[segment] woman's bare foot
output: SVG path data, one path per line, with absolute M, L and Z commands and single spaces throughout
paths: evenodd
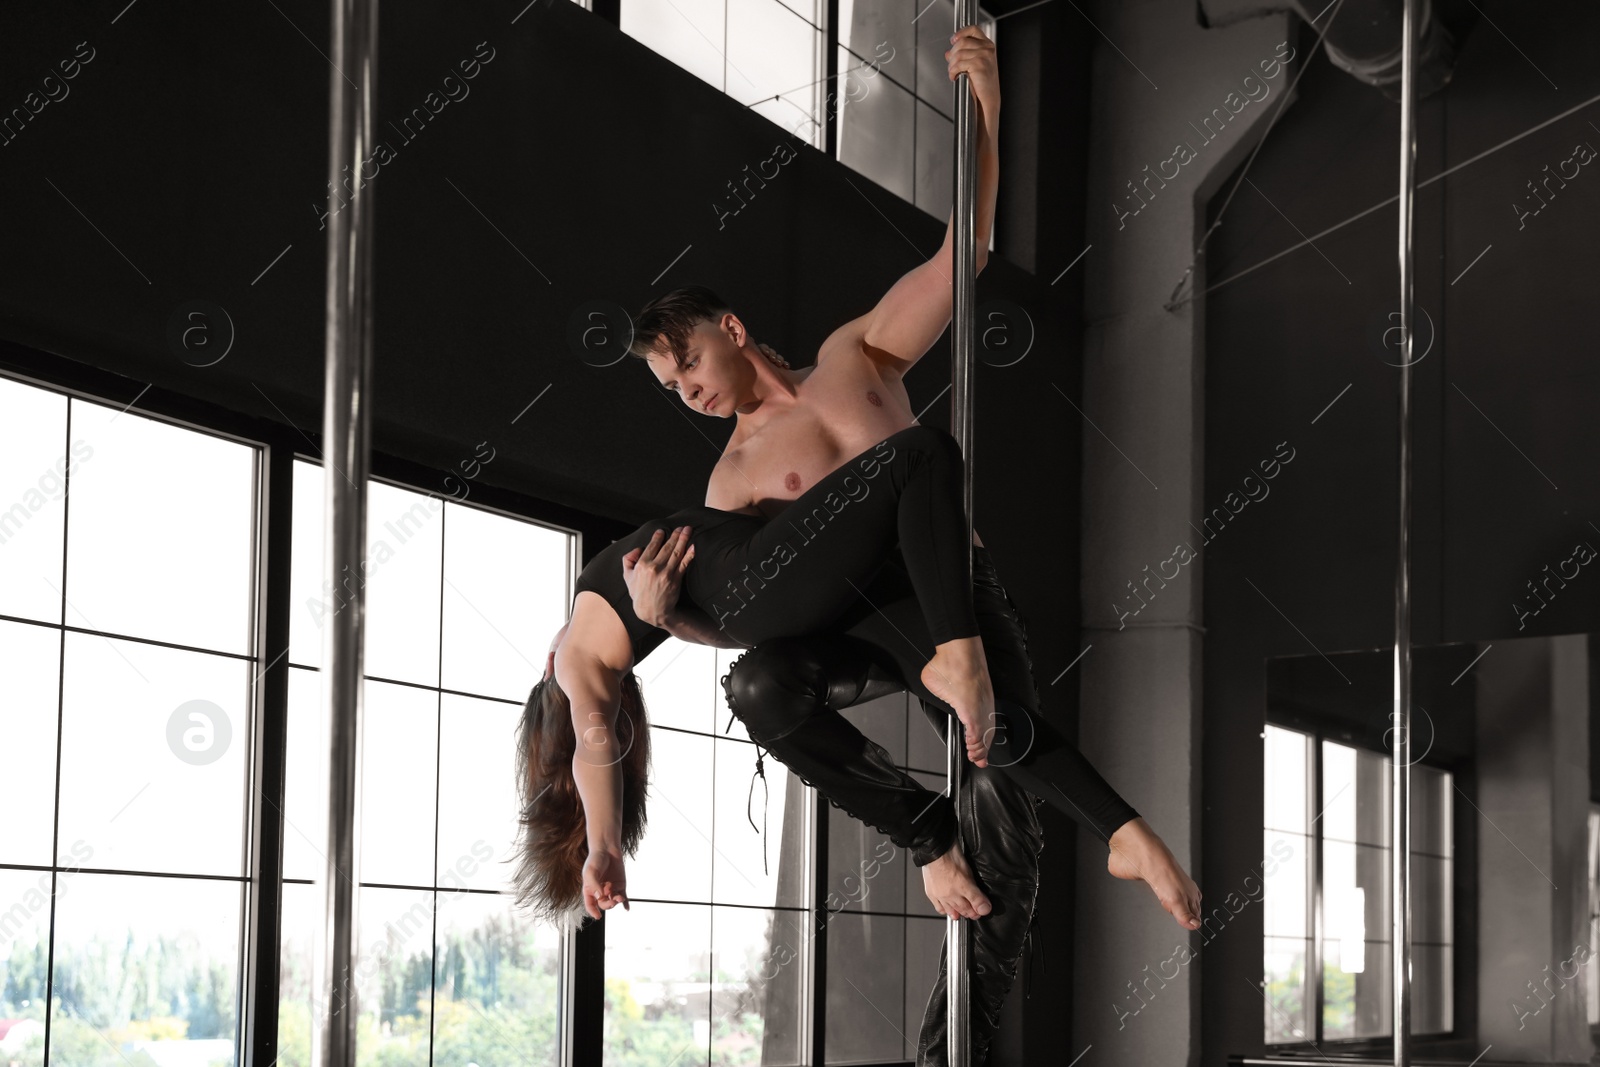
M 955 844 L 941 856 L 922 867 L 925 895 L 941 915 L 955 914 L 963 918 L 976 919 L 989 913 L 992 907 L 988 899 L 978 887 L 959 845 Z
M 1107 872 L 1118 878 L 1145 881 L 1156 895 L 1162 906 L 1171 913 L 1180 926 L 1192 930 L 1201 927 L 1200 908 L 1201 892 L 1159 836 L 1141 817 L 1128 821 L 1111 836 Z
M 980 639 L 972 636 L 936 645 L 935 655 L 921 670 L 921 681 L 933 695 L 951 706 L 964 726 L 965 742 L 968 758 L 979 767 L 987 766 L 987 753 L 995 722 L 995 700 Z

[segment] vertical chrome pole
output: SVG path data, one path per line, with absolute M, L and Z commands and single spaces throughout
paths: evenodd
M 313 990 L 321 1013 L 310 1050 L 312 1067 L 353 1067 L 356 1062 L 356 950 L 364 613 L 363 560 L 366 537 L 366 490 L 369 466 L 372 329 L 372 188 L 362 179 L 363 163 L 372 155 L 377 53 L 378 0 L 331 0 L 332 68 L 330 75 L 329 190 L 326 249 L 324 447 L 324 575 L 342 606 L 328 619 L 324 637 L 321 693 L 327 745 L 328 798 L 322 919 L 316 932 Z
M 1391 917 L 1394 1067 L 1410 1066 L 1409 824 L 1410 808 L 1409 782 L 1411 705 L 1411 646 L 1410 535 L 1412 481 L 1411 398 L 1415 316 L 1413 236 L 1416 140 L 1415 54 L 1419 0 L 1404 0 L 1402 39 L 1401 131 L 1398 246 L 1403 346 L 1399 390 L 1399 530 L 1395 580 L 1394 723 L 1391 759 Z
M 970 579 L 973 512 L 973 371 L 976 339 L 975 308 L 976 262 L 975 204 L 976 193 L 975 104 L 965 72 L 956 81 L 956 156 L 953 224 L 952 405 L 952 430 L 964 457 L 963 503 L 968 525 L 968 570 Z M 947 917 L 947 1054 L 949 1067 L 968 1067 L 970 1055 L 970 1020 L 968 927 L 958 916 Z M 965 750 L 960 722 L 952 721 L 947 736 L 947 792 L 959 806 Z M 956 32 L 976 22 L 977 0 L 955 0 L 955 28 Z

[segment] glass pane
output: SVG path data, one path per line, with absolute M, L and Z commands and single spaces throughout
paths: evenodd
M 922 4 L 914 0 L 839 0 L 840 44 L 849 52 L 841 51 L 838 63 L 840 87 L 845 85 L 843 72 L 859 67 L 855 77 L 872 81 L 874 70 L 887 75 L 908 91 L 915 88 L 915 19 Z M 857 96 L 861 90 L 851 90 Z
M 1390 842 L 1389 828 L 1390 788 L 1387 757 L 1378 754 L 1328 741 L 1323 741 L 1323 774 L 1322 813 L 1324 838 L 1387 847 Z
M 60 630 L 12 622 L 0 622 L 0 676 L 6 680 L 6 694 L 0 702 L 0 735 L 3 739 L 5 769 L 0 775 L 0 811 L 7 813 L 5 832 L 0 835 L 0 863 L 49 865 L 52 861 L 60 672 Z M 9 549 L 0 550 L 1 559 Z
M 443 617 L 443 688 L 524 701 L 529 689 L 543 674 L 548 645 L 568 616 L 568 552 L 575 539 L 571 534 L 455 503 L 447 503 L 445 511 L 445 559 Z M 420 608 L 408 605 L 407 619 Z
M 832 1064 L 872 1063 L 897 1059 L 921 1022 L 918 1015 L 908 1028 L 905 958 L 906 917 L 840 913 L 832 917 L 827 927 L 828 949 L 825 1032 L 826 1063 Z
M 715 732 L 726 723 L 726 703 L 717 668 L 716 649 L 669 637 L 634 668 L 643 695 L 647 719 L 653 725 L 709 733 Z M 720 723 L 716 721 L 719 711 L 724 713 Z
M 611 909 L 606 918 L 606 991 L 603 1062 L 637 1064 L 643 1067 L 678 1067 L 709 1063 L 711 1036 L 710 980 L 711 907 L 704 905 L 633 902 L 630 910 Z
M 66 397 L 0 377 L 0 510 L 0 613 L 60 623 L 62 607 L 61 590 L 63 531 L 66 518 L 67 476 L 77 479 L 80 466 L 93 463 L 94 447 L 79 434 L 68 446 Z
M 238 882 L 78 874 L 57 908 L 52 992 L 54 997 L 49 1060 L 56 1064 L 179 1063 L 232 1065 L 235 1061 L 237 966 L 241 889 Z M 121 1052 L 121 1058 L 107 1057 L 108 1046 Z
M 916 106 L 915 156 L 916 160 L 915 185 L 917 206 L 941 220 L 949 220 L 953 204 L 954 160 L 953 156 L 954 123 L 919 99 Z
M 433 1063 L 441 1065 L 476 1063 L 481 1067 L 524 1067 L 528 1064 L 556 1064 L 558 1057 L 560 949 L 559 936 L 549 925 L 535 924 L 514 908 L 509 897 L 474 893 L 444 894 L 439 910 L 436 955 L 438 965 L 434 1009 Z
M 316 925 L 320 920 L 321 895 L 317 886 L 306 884 L 285 884 L 282 889 L 279 992 L 278 1061 L 284 1067 L 307 1067 L 311 1061 L 312 1023 L 312 938 Z
M 943 788 L 943 769 L 946 763 L 945 744 L 921 701 L 908 693 L 904 695 L 907 712 L 907 751 L 906 766 L 939 775 L 940 783 L 939 790 Z M 947 713 L 936 709 L 936 713 L 948 723 L 949 717 Z
M 446 694 L 441 697 L 441 716 L 438 869 L 439 885 L 447 889 L 463 888 L 509 890 L 510 864 L 498 861 L 510 858 L 517 831 L 518 803 L 514 773 L 515 737 L 523 709 L 516 705 Z
M 906 922 L 906 991 L 904 1048 L 900 1057 L 914 1062 L 923 1019 L 938 975 L 946 930 L 946 921 L 937 915 L 934 919 L 912 918 Z M 1022 985 L 1020 974 L 1014 989 L 1019 989 Z M 942 1001 L 936 1010 L 944 1010 Z
M 1416 1034 L 1447 1033 L 1453 1028 L 1452 996 L 1453 990 L 1453 948 L 1446 946 L 1413 946 L 1411 953 L 1411 988 L 1414 996 L 1412 1010 L 1412 1032 Z
M 51 912 L 52 875 L 48 872 L 0 870 L 0 951 L 0 968 L 6 976 L 0 987 L 0 1018 L 14 1020 L 0 1040 L 0 1055 L 18 1067 L 41 1067 L 44 1058 L 46 986 L 48 978 L 48 935 Z M 59 876 L 58 890 L 63 897 L 71 891 L 71 874 Z
M 370 481 L 366 582 L 366 620 L 364 672 L 369 676 L 437 686 L 439 681 L 440 601 L 441 594 L 442 502 L 438 497 Z
M 1453 914 L 1452 885 L 1453 865 L 1451 861 L 1413 853 L 1410 862 L 1412 928 L 1409 935 L 1412 942 L 1430 942 L 1447 944 L 1453 942 Z
M 428 1067 L 432 1023 L 433 913 L 435 902 L 433 891 L 362 887 L 358 907 L 358 959 L 355 967 L 359 1010 L 357 1042 L 359 1059 L 410 1067 Z
M 368 525 L 364 575 L 367 613 L 364 646 L 366 675 L 430 685 L 438 684 L 441 552 L 443 499 L 369 480 Z M 291 662 L 319 667 L 327 622 L 351 601 L 354 590 L 362 587 L 363 574 L 350 575 L 331 589 L 323 589 L 323 475 L 321 465 L 300 461 L 295 464 L 291 586 Z
M 358 1004 L 357 1047 L 359 1063 L 427 1067 L 430 1024 L 430 982 L 434 968 L 432 951 L 434 898 L 431 891 L 363 887 L 359 895 L 356 975 Z M 310 1063 L 311 1044 L 320 1008 L 313 999 L 311 981 L 313 934 L 322 917 L 320 886 L 290 883 L 283 890 L 279 993 L 278 1064 L 284 1067 L 303 1067 Z
M 819 26 L 825 14 L 825 6 L 821 0 L 782 0 L 786 7 L 814 26 Z
M 246 653 L 251 617 L 255 450 L 250 447 L 76 399 L 71 408 L 72 434 L 93 449 L 93 459 L 73 468 L 67 557 L 66 619 L 72 625 L 237 653 Z
M 950 80 L 944 52 L 951 48 L 949 39 L 954 30 L 954 0 L 923 0 L 914 23 L 916 35 L 916 82 L 912 89 L 919 98 L 935 108 L 946 118 L 954 120 L 954 83 Z M 946 139 L 945 145 L 953 145 L 953 139 Z
M 1310 832 L 1307 809 L 1310 775 L 1308 764 L 1310 736 L 1269 724 L 1265 728 L 1264 751 L 1265 782 L 1264 793 L 1264 807 L 1267 827 L 1303 834 Z
M 755 775 L 756 749 L 752 744 L 724 739 L 715 740 L 715 795 L 713 899 L 716 903 L 761 906 L 802 906 L 805 891 L 798 878 L 779 878 L 786 868 L 792 870 L 803 865 L 803 838 L 784 834 L 790 774 L 784 766 L 769 755 L 763 759 L 764 779 Z
M 659 54 L 720 90 L 724 89 L 724 60 L 721 46 L 724 38 L 725 0 L 675 0 L 671 3 L 660 3 L 655 0 L 622 0 L 620 8 L 620 27 L 622 32 L 638 40 Z
M 1311 1025 L 1311 1004 L 1314 995 L 1307 987 L 1305 971 L 1310 940 L 1267 936 L 1264 940 L 1265 1018 L 1265 1040 L 1269 1043 L 1298 1042 L 1314 1039 Z
M 430 886 L 434 869 L 438 711 L 438 693 L 369 679 L 365 684 L 362 760 L 361 882 Z M 439 861 L 454 864 L 458 857 L 441 853 Z
M 68 633 L 65 639 L 59 841 L 84 840 L 94 867 L 240 876 L 252 664 L 247 661 L 98 636 Z
M 290 663 L 311 666 L 321 666 L 323 630 L 327 619 L 337 611 L 341 598 L 330 591 L 322 592 L 323 541 L 322 526 L 324 490 L 320 466 L 305 460 L 295 459 L 293 479 L 291 562 Z
M 1269 936 L 1301 938 L 1311 937 L 1309 882 L 1311 840 L 1305 836 L 1268 830 L 1264 834 L 1265 840 L 1262 871 L 1263 933 Z M 1244 886 L 1248 894 L 1251 879 L 1247 878 Z
M 287 879 L 319 879 L 325 862 L 321 841 L 326 831 L 319 828 L 317 820 L 325 813 L 328 788 L 318 751 L 325 743 L 319 709 L 321 678 L 318 672 L 296 667 L 289 672 L 286 742 L 283 847 L 283 876 Z
M 853 911 L 900 912 L 906 907 L 908 866 L 916 873 L 915 892 L 921 897 L 921 878 L 905 854 L 883 834 L 829 804 L 828 879 L 824 903 L 830 911 Z
M 1341 952 L 1341 941 L 1325 941 L 1324 946 L 1324 1038 L 1330 1040 L 1386 1036 L 1391 1032 L 1390 1013 L 1392 1003 L 1391 956 L 1388 941 L 1368 941 L 1359 952 L 1356 946 L 1346 945 L 1347 951 Z
M 914 100 L 910 93 L 882 75 L 860 81 L 868 71 L 859 71 L 848 84 L 843 76 L 836 106 L 838 110 L 838 159 L 854 170 L 908 201 L 913 197 L 913 130 L 915 121 Z M 841 48 L 838 69 L 842 71 L 857 63 Z
M 751 1064 L 794 1065 L 800 1062 L 802 952 L 809 950 L 804 941 L 808 925 L 806 913 L 747 908 L 716 907 L 712 909 L 711 1063 L 716 1067 Z
M 1335 965 L 1343 959 L 1360 960 L 1364 940 L 1387 938 L 1390 931 L 1389 879 L 1390 851 L 1324 840 L 1323 900 L 1325 936 L 1332 947 L 1328 960 Z M 1340 945 L 1347 946 L 1346 958 L 1340 955 Z
M 776 0 L 739 0 L 727 8 L 726 46 L 728 59 L 726 92 L 787 130 L 819 120 L 815 102 L 817 80 L 825 75 L 818 68 L 820 35 L 817 29 Z M 747 201 L 760 195 L 761 179 L 772 181 L 780 172 L 778 159 L 758 164 L 754 161 L 733 180 L 741 196 Z M 727 209 L 738 207 L 736 199 Z M 753 173 L 760 179 L 746 178 Z
M 654 728 L 649 732 L 652 748 L 647 827 L 636 857 L 626 862 L 628 896 L 659 900 L 709 901 L 711 897 L 713 804 L 713 748 L 716 739 Z
M 841 710 L 841 714 L 868 738 L 883 747 L 896 765 L 905 765 L 907 761 L 906 693 L 898 692 Z M 925 732 L 932 734 L 931 728 Z
M 1453 779 L 1449 773 L 1430 767 L 1414 764 L 1411 768 L 1409 792 L 1411 813 L 1410 846 L 1413 851 L 1448 857 L 1452 855 Z

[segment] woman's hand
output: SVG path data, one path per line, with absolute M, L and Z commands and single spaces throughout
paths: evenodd
M 976 25 L 969 25 L 953 36 L 950 49 L 945 52 L 950 80 L 954 82 L 961 73 L 967 73 L 971 90 L 980 109 L 979 119 L 992 131 L 1000 110 L 1000 96 L 995 45 Z
M 604 850 L 591 850 L 583 868 L 582 877 L 583 885 L 582 889 L 583 905 L 587 913 L 593 918 L 600 919 L 603 912 L 621 904 L 625 910 L 630 910 L 625 888 L 624 862 L 620 852 Z
M 625 582 L 633 600 L 635 614 L 648 625 L 665 628 L 669 616 L 677 606 L 680 593 L 682 576 L 694 554 L 694 547 L 689 544 L 690 527 L 683 526 L 675 529 L 670 536 L 663 537 L 663 531 L 655 530 L 649 543 L 641 549 L 635 549 L 626 554 L 622 561 Z

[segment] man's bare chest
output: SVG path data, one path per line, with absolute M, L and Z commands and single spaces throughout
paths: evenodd
M 808 381 L 798 403 L 730 451 L 727 459 L 737 462 L 752 488 L 752 500 L 767 514 L 775 512 L 843 464 L 914 421 L 905 389 L 898 381 L 887 382 L 876 375 L 855 374 Z

